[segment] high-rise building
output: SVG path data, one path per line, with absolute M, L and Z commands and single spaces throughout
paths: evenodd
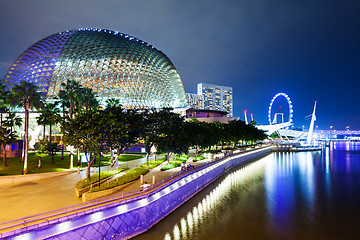
M 187 103 L 190 108 L 199 109 L 204 109 L 204 97 L 203 95 L 188 93 L 186 93 L 186 95 Z
M 203 83 L 199 83 L 197 86 L 197 94 L 200 95 L 204 96 L 204 109 L 208 110 L 212 110 L 225 111 L 229 113 L 225 116 L 232 117 L 233 115 L 233 101 L 232 92 L 233 92 L 231 87 L 223 86 L 216 85 Z

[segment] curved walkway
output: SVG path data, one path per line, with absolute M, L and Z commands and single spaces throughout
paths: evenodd
M 84 203 L 58 208 L 44 213 L 43 211 L 34 216 L 19 218 L 1 223 L 1 237 L 8 237 L 20 233 L 25 237 L 30 238 L 50 236 L 49 233 L 53 236 L 60 234 L 65 233 L 64 237 L 69 237 L 68 230 L 75 229 L 71 233 L 72 238 L 83 236 L 93 238 L 93 234 L 99 230 L 99 233 L 102 237 L 114 234 L 114 229 L 105 228 L 100 231 L 102 224 L 109 224 L 116 219 L 123 222 L 116 231 L 120 233 L 127 232 L 129 224 L 135 219 L 138 219 L 140 213 L 146 215 L 143 207 L 147 208 L 148 204 L 148 195 L 156 193 L 153 191 L 162 191 L 162 194 L 155 194 L 150 202 L 160 199 L 159 206 L 170 203 L 174 204 L 166 209 L 171 212 L 175 206 L 179 206 L 179 199 L 185 200 L 192 194 L 204 187 L 213 180 L 207 176 L 212 176 L 217 177 L 224 174 L 224 169 L 230 169 L 236 165 L 250 161 L 258 156 L 266 154 L 272 151 L 273 147 L 269 146 L 262 149 L 254 149 L 248 152 L 241 154 L 237 154 L 217 160 L 207 161 L 202 161 L 201 165 L 193 170 L 188 172 L 179 172 L 180 169 L 174 169 L 172 173 L 178 172 L 179 173 L 172 176 L 164 182 L 159 179 L 172 174 L 170 172 L 160 172 L 159 167 L 150 171 L 149 174 L 158 177 L 157 183 L 149 191 L 141 192 L 138 183 L 131 184 L 136 190 L 132 192 L 130 188 L 123 189 L 128 193 L 124 194 L 119 194 Z M 44 231 L 39 228 L 40 232 L 30 233 L 28 232 L 44 226 L 52 226 L 48 230 Z M 139 228 L 140 230 L 136 234 L 148 229 L 149 225 L 145 222 L 138 222 L 145 229 Z M 155 211 L 160 219 L 165 216 L 156 208 L 151 208 L 150 211 Z M 169 199 L 167 195 L 170 191 L 181 195 L 175 195 L 173 201 Z M 68 222 L 70 218 L 75 220 L 74 225 Z M 133 228 L 127 235 L 134 236 Z M 178 191 L 179 187 L 186 191 L 184 192 Z M 132 210 L 137 209 L 140 205 L 141 209 L 134 212 Z M 102 215 L 105 208 L 107 208 L 105 216 Z M 127 214 L 130 214 L 135 214 L 129 219 Z M 187 185 L 189 181 L 192 185 Z M 160 197 L 165 194 L 165 198 Z M 184 181 L 178 181 L 184 178 Z M 137 204 L 133 205 L 135 200 Z M 82 232 L 85 229 L 87 233 Z M 57 201 L 60 199 L 52 199 Z M 130 204 L 129 207 L 126 203 Z
M 28 181 L 23 183 L 13 183 L 0 185 L 0 204 L 2 207 L 0 215 L 0 222 L 3 222 L 32 215 L 57 209 L 77 204 L 82 203 L 81 198 L 77 198 L 74 191 L 75 185 L 78 181 L 86 177 L 85 171 L 80 171 L 80 173 L 74 173 L 62 176 L 58 176 L 44 179 Z M 119 167 L 127 167 L 132 168 L 140 166 L 142 163 L 146 162 L 146 157 L 122 163 L 119 163 Z M 122 191 L 126 192 L 140 188 L 140 180 L 138 180 L 121 190 Z M 158 174 L 159 170 L 150 171 L 151 175 L 148 173 L 144 179 L 150 183 L 151 181 L 146 179 L 152 179 L 153 175 Z M 101 170 L 108 170 L 109 166 L 104 166 Z M 168 172 L 164 177 L 168 176 L 172 172 Z M 152 155 L 149 160 L 153 159 Z M 158 177 L 163 178 L 160 174 Z M 93 173 L 94 168 L 91 168 Z

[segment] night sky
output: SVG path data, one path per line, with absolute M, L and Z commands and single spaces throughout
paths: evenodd
M 289 96 L 293 104 L 295 127 L 309 126 L 311 120 L 304 118 L 312 113 L 314 101 L 318 100 L 316 125 L 321 129 L 329 129 L 330 124 L 336 129 L 345 129 L 347 125 L 352 129 L 360 129 L 360 0 L 272 0 L 201 0 L 197 1 L 191 0 L 174 1 L 170 0 L 128 0 L 124 1 L 116 0 L 95 1 L 91 0 L 64 0 L 60 1 L 42 0 L 0 0 L 0 31 L 0 78 L 4 77 L 9 67 L 19 55 L 35 42 L 56 32 L 85 27 L 102 28 L 127 33 L 151 44 L 166 54 L 171 60 L 179 72 L 186 92 L 196 93 L 196 84 L 202 82 L 233 87 L 234 96 L 234 115 L 244 119 L 243 111 L 254 114 L 254 120 L 261 124 L 268 124 L 267 111 L 271 100 L 276 93 L 283 92 Z

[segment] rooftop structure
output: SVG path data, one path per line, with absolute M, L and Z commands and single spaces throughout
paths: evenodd
M 35 83 L 41 91 L 46 93 L 47 100 L 55 99 L 61 88 L 61 84 L 69 80 L 77 81 L 81 86 L 91 88 L 100 99 L 115 98 L 120 99 L 122 106 L 140 108 L 182 107 L 186 106 L 185 92 L 179 75 L 171 61 L 166 55 L 149 44 L 135 37 L 115 31 L 102 29 L 86 28 L 56 33 L 41 40 L 31 46 L 17 58 L 10 68 L 4 80 L 5 85 L 10 89 L 23 80 Z
M 238 120 L 238 118 L 236 117 L 225 117 L 228 113 L 224 111 L 213 110 L 197 109 L 187 107 L 185 108 L 180 108 L 174 109 L 174 112 L 176 112 L 183 116 L 188 120 L 195 118 L 200 121 L 203 122 L 209 122 L 216 123 L 214 122 L 228 123 L 229 121 Z

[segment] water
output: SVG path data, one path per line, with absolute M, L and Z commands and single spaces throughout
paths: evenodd
M 360 239 L 360 142 L 341 142 L 333 144 L 321 152 L 274 153 L 244 167 L 234 170 L 212 184 L 159 223 L 150 230 L 134 239 L 138 240 L 153 239 L 169 240 L 186 239 L 222 240 L 227 239 Z

